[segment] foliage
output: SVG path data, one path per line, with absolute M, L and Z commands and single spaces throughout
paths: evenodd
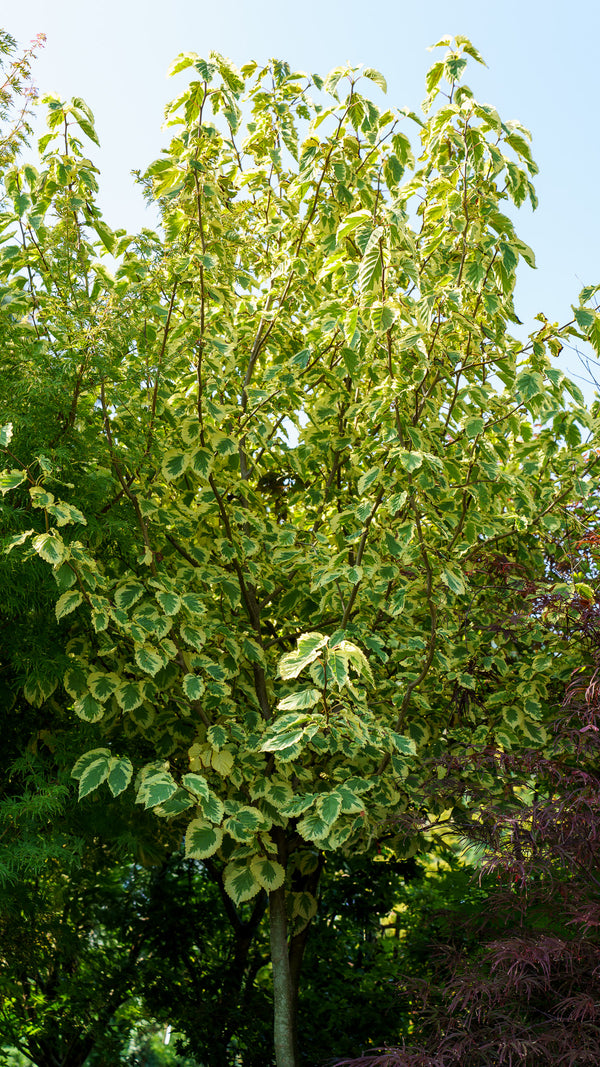
M 366 851 L 382 836 L 402 851 L 406 835 L 394 833 L 396 813 L 421 799 L 431 757 L 470 739 L 511 749 L 547 741 L 546 720 L 575 659 L 567 638 L 534 604 L 543 590 L 571 598 L 562 543 L 575 504 L 595 491 L 598 456 L 582 439 L 595 425 L 576 387 L 551 363 L 564 338 L 578 336 L 600 344 L 600 316 L 590 305 L 595 289 L 583 289 L 573 322 L 560 329 L 542 316 L 527 344 L 510 335 L 517 265 L 535 263 L 504 208 L 534 198 L 529 134 L 517 123 L 506 123 L 459 82 L 468 56 L 481 59 L 471 43 L 459 36 L 429 73 L 424 117 L 377 107 L 364 93 L 362 77 L 386 88 L 379 72 L 337 68 L 326 80 L 293 72 L 281 62 L 237 70 L 219 55 L 178 57 L 172 72 L 191 69 L 193 80 L 166 113 L 173 140 L 142 181 L 161 211 L 163 233 L 133 236 L 106 226 L 96 205 L 97 170 L 84 153 L 83 139 L 97 141 L 91 113 L 83 101 L 48 98 L 48 132 L 40 143 L 40 167 L 12 167 L 5 172 L 0 322 L 7 369 L 0 391 L 7 547 L 16 568 L 47 567 L 56 581 L 55 620 L 62 637 L 48 660 L 21 663 L 20 685 L 34 707 L 56 698 L 95 730 L 96 742 L 74 764 L 80 792 L 118 796 L 133 787 L 137 803 L 185 834 L 187 857 L 212 861 L 235 905 L 270 896 L 279 1067 L 294 1063 L 292 988 L 300 967 L 287 957 L 287 933 L 299 937 L 315 915 L 320 853 Z M 417 160 L 401 123 L 409 120 L 419 135 Z
M 342 1062 L 359 1066 L 433 1067 L 502 1065 L 593 1064 L 599 1060 L 598 1021 L 600 1014 L 599 966 L 600 962 L 597 847 L 600 795 L 598 772 L 599 712 L 598 663 L 600 604 L 586 597 L 572 617 L 574 636 L 586 646 L 595 664 L 575 672 L 549 745 L 544 752 L 532 751 L 509 755 L 489 752 L 474 757 L 480 766 L 505 782 L 502 795 L 480 794 L 477 814 L 456 813 L 455 817 L 467 839 L 485 847 L 484 875 L 490 888 L 483 906 L 469 916 L 439 911 L 429 929 L 428 954 L 438 961 L 429 983 L 401 982 L 414 1006 L 414 1037 L 421 1042 L 421 1049 L 407 1047 Z M 583 540 L 586 551 L 597 543 L 596 533 Z M 447 766 L 448 776 L 461 776 L 459 766 Z M 491 877 L 501 880 L 494 889 Z
M 37 97 L 37 92 L 31 81 L 31 66 L 37 52 L 45 43 L 45 34 L 40 34 L 19 54 L 17 50 L 17 41 L 5 30 L 0 27 L 0 167 L 4 168 L 15 159 L 31 132 L 29 121 L 32 106 Z

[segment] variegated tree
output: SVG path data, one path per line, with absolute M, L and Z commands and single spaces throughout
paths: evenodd
M 287 936 L 311 921 L 322 855 L 339 850 L 367 850 L 384 836 L 391 846 L 397 811 L 419 802 L 429 755 L 463 740 L 506 747 L 545 742 L 544 722 L 574 658 L 558 626 L 535 606 L 541 587 L 572 595 L 573 581 L 564 571 L 561 538 L 596 483 L 596 453 L 581 441 L 593 427 L 578 390 L 552 362 L 565 336 L 600 338 L 593 288 L 582 291 L 573 322 L 560 329 L 541 315 L 527 343 L 510 334 L 517 265 L 535 263 L 505 207 L 535 199 L 528 132 L 477 101 L 459 80 L 474 46 L 459 36 L 429 72 L 424 115 L 380 108 L 364 92 L 370 82 L 385 91 L 384 78 L 374 70 L 336 69 L 324 82 L 278 62 L 236 70 L 220 56 L 181 55 L 172 71 L 191 70 L 193 80 L 166 112 L 173 141 L 142 179 L 147 197 L 159 205 L 163 229 L 133 237 L 105 225 L 95 204 L 96 170 L 83 153 L 81 137 L 96 137 L 85 103 L 49 99 L 49 132 L 42 141 L 40 170 L 24 165 L 4 177 L 15 210 L 4 214 L 0 269 L 7 372 L 2 390 L 5 508 L 16 558 L 42 557 L 54 571 L 65 651 L 29 670 L 24 694 L 40 704 L 54 695 L 97 730 L 98 746 L 82 753 L 73 771 L 83 796 L 102 786 L 118 796 L 133 780 L 137 801 L 182 828 L 187 855 L 218 866 L 231 899 L 239 905 L 264 889 L 269 895 L 278 1067 L 297 1064 L 293 1018 L 299 963 L 289 961 Z

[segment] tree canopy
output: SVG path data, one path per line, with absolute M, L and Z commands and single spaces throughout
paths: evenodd
M 100 788 L 117 796 L 134 787 L 136 802 L 172 823 L 190 858 L 215 863 L 235 905 L 269 893 L 278 1067 L 296 1064 L 293 991 L 300 966 L 289 959 L 287 937 L 300 934 L 315 914 L 318 876 L 325 854 L 371 850 L 382 839 L 402 856 L 416 847 L 397 827 L 398 811 L 423 803 L 429 756 L 465 742 L 511 749 L 546 742 L 545 723 L 577 658 L 562 627 L 538 606 L 541 590 L 568 599 L 588 587 L 565 568 L 564 540 L 598 481 L 593 420 L 577 388 L 552 362 L 566 338 L 600 339 L 593 285 L 581 290 L 572 321 L 561 328 L 541 314 L 528 340 L 513 336 L 515 278 L 520 261 L 533 268 L 534 252 L 517 236 L 511 207 L 535 201 L 529 133 L 475 98 L 461 80 L 468 59 L 482 60 L 466 37 L 439 41 L 444 56 L 429 70 L 423 114 L 377 106 L 366 90 L 387 88 L 379 71 L 337 68 L 326 79 L 294 72 L 283 61 L 237 68 L 217 54 L 179 56 L 171 72 L 190 71 L 192 82 L 166 110 L 171 143 L 141 179 L 147 197 L 160 209 L 161 229 L 132 235 L 106 224 L 97 205 L 97 169 L 86 153 L 97 138 L 86 102 L 47 97 L 48 133 L 41 139 L 39 164 L 10 165 L 3 175 L 0 326 L 4 367 L 0 398 L 7 589 L 54 578 L 54 615 L 44 657 L 23 655 L 27 611 L 3 669 L 10 689 L 41 709 L 54 702 L 89 725 L 96 742 L 81 752 L 73 769 L 81 798 Z

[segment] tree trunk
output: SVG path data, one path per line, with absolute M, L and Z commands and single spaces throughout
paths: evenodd
M 293 1018 L 293 1031 L 295 1054 L 299 1064 L 300 1060 L 298 1033 L 298 1015 L 300 975 L 302 964 L 311 928 L 312 920 L 310 920 L 306 926 L 298 933 L 291 937 L 288 951 L 292 992 Z M 324 864 L 324 854 L 320 852 L 318 865 L 315 871 L 301 879 L 301 889 L 316 897 L 319 883 Z
M 285 886 L 269 893 L 270 938 L 273 980 L 274 1010 L 274 1042 L 276 1067 L 299 1067 L 295 1047 L 295 1001 L 291 977 L 288 950 Z

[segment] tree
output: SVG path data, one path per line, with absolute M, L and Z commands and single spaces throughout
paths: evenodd
M 31 132 L 29 121 L 32 107 L 37 98 L 37 91 L 31 80 L 31 68 L 37 52 L 45 44 L 45 34 L 38 34 L 28 47 L 18 54 L 16 40 L 5 30 L 0 27 L 0 166 L 4 169 L 15 160 Z
M 339 1062 L 357 1067 L 448 1067 L 483 1067 L 488 1064 L 594 1064 L 600 1056 L 598 1033 L 600 1002 L 598 967 L 600 963 L 597 842 L 600 795 L 598 774 L 599 714 L 598 692 L 599 614 L 596 565 L 598 536 L 593 530 L 577 542 L 573 565 L 587 580 L 585 593 L 565 604 L 549 597 L 544 607 L 556 616 L 568 614 L 574 640 L 578 641 L 584 662 L 573 675 L 546 749 L 515 753 L 481 752 L 474 758 L 479 766 L 504 782 L 503 790 L 480 792 L 476 812 L 458 804 L 453 821 L 468 841 L 486 849 L 481 873 L 487 886 L 486 900 L 471 908 L 469 917 L 456 908 L 446 929 L 442 910 L 424 928 L 429 956 L 436 961 L 427 993 L 409 985 L 403 992 L 413 1001 L 413 1037 L 421 1046 L 391 1049 Z M 460 796 L 461 766 L 454 760 L 446 765 L 449 795 Z
M 544 550 L 554 552 L 560 569 L 570 506 L 594 491 L 598 456 L 580 439 L 593 425 L 578 390 L 551 362 L 566 336 L 600 338 L 593 286 L 582 291 L 573 322 L 560 329 L 542 316 L 527 344 L 510 336 L 517 262 L 535 263 L 502 207 L 535 198 L 528 132 L 478 102 L 460 80 L 468 58 L 481 59 L 468 39 L 458 36 L 428 74 L 425 116 L 379 108 L 362 91 L 361 77 L 385 90 L 380 73 L 338 68 L 325 80 L 292 72 L 283 62 L 237 70 L 220 56 L 181 55 L 172 70 L 192 69 L 194 80 L 166 112 L 174 139 L 141 181 L 161 210 L 162 232 L 133 236 L 106 226 L 95 204 L 95 167 L 83 154 L 82 135 L 95 141 L 92 114 L 83 102 L 49 99 L 49 133 L 41 140 L 41 169 L 13 167 L 3 181 L 15 210 L 4 217 L 5 244 L 0 265 L 8 371 L 2 389 L 5 513 L 13 535 L 6 545 L 26 567 L 41 558 L 57 579 L 56 617 L 65 639 L 53 658 L 28 667 L 23 692 L 40 707 L 55 693 L 97 731 L 98 746 L 82 753 L 73 770 L 82 798 L 104 784 L 118 797 L 134 781 L 137 801 L 185 833 L 187 857 L 212 862 L 236 908 L 268 893 L 277 1067 L 297 1065 L 296 1000 L 300 968 L 325 856 L 370 849 L 382 835 L 401 852 L 408 844 L 396 824 L 398 810 L 421 801 L 428 756 L 471 739 L 512 747 L 546 741 L 545 721 L 554 696 L 548 672 L 560 653 L 560 677 L 570 672 L 574 651 L 543 615 L 530 611 L 540 587 L 570 589 L 563 573 L 546 569 Z M 419 154 L 416 163 L 403 120 L 418 130 Z M 114 256 L 115 274 L 97 257 Z

